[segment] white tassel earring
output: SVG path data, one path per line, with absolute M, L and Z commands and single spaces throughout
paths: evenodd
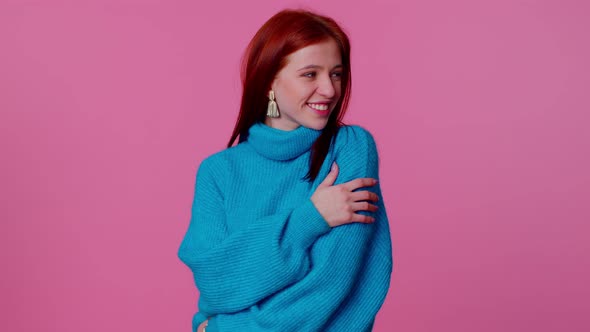
M 275 99 L 274 92 L 272 89 L 269 94 L 269 101 L 267 111 L 267 116 L 271 118 L 276 118 L 280 116 L 277 105 Z

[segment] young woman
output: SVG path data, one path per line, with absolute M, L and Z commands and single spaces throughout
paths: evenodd
M 243 93 L 239 117 L 226 149 L 203 160 L 197 173 L 195 194 L 190 225 L 179 250 L 179 257 L 192 270 L 200 295 L 197 312 L 193 319 L 193 332 L 235 331 L 369 331 L 388 291 L 392 267 L 392 260 L 389 227 L 378 181 L 378 158 L 375 143 L 369 132 L 359 126 L 346 126 L 341 123 L 350 95 L 350 47 L 348 37 L 332 19 L 303 10 L 285 10 L 270 18 L 255 35 L 246 52 L 242 71 Z

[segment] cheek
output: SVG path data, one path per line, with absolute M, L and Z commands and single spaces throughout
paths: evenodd
M 335 81 L 334 88 L 335 90 L 337 95 L 340 96 L 342 91 L 342 85 L 341 81 L 337 81 L 336 83 Z
M 301 104 L 305 104 L 309 98 L 313 95 L 315 89 L 308 84 L 294 82 L 289 87 L 289 95 L 290 100 L 294 103 Z
M 283 82 L 285 83 L 283 86 L 282 92 L 283 98 L 286 102 L 292 103 L 297 101 L 300 97 L 301 89 L 296 82 Z

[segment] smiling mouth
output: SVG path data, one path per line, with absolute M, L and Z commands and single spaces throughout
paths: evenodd
M 318 111 L 327 111 L 329 107 L 329 105 L 327 104 L 321 103 L 323 104 L 310 103 L 306 104 L 311 108 Z
M 317 114 L 321 116 L 328 116 L 330 112 L 328 104 L 322 104 L 308 103 L 307 106 L 313 111 Z

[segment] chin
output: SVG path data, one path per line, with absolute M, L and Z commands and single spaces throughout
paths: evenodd
M 322 121 L 314 120 L 316 121 L 309 121 L 303 125 L 305 126 L 305 127 L 316 130 L 322 130 L 326 127 L 328 120 Z

